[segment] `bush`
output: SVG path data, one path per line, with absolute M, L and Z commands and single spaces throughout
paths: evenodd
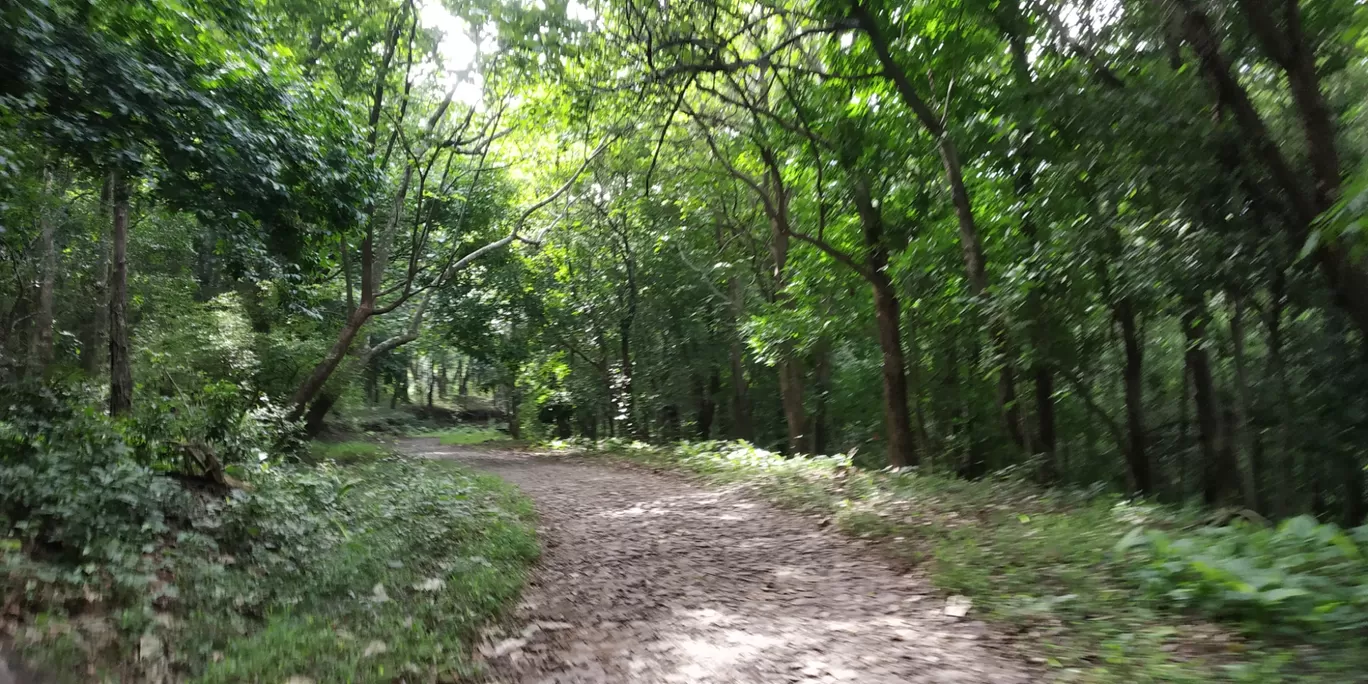
M 398 460 L 376 445 L 336 445 L 330 451 L 351 467 L 328 458 L 315 467 L 279 457 L 273 446 L 292 434 L 273 408 L 237 395 L 231 385 L 209 385 L 187 402 L 164 402 L 145 407 L 135 419 L 113 420 L 94 407 L 97 397 L 78 388 L 57 391 L 32 388 L 0 397 L 0 598 L 21 612 L 13 646 L 60 682 L 63 675 L 103 666 L 110 681 L 146 681 L 174 671 L 177 680 L 280 681 L 307 674 L 321 681 L 392 682 L 395 672 L 420 666 L 429 677 L 472 673 L 467 647 L 479 626 L 514 598 L 538 549 L 529 524 L 530 505 L 506 485 L 445 463 Z M 243 486 L 231 488 L 173 471 L 187 467 L 175 446 L 186 442 L 205 444 L 230 461 Z M 383 654 L 372 653 L 376 640 L 387 644 Z
M 131 571 L 152 541 L 169 530 L 167 519 L 186 515 L 188 502 L 178 484 L 133 461 L 122 435 L 111 421 L 88 405 L 70 409 L 65 403 L 70 397 L 42 391 L 7 395 L 0 425 L 0 441 L 4 446 L 0 462 L 0 504 L 6 533 L 42 555 L 70 562 L 100 561 Z
M 1177 604 L 1224 617 L 1245 619 L 1261 626 L 1296 626 L 1303 629 L 1360 630 L 1368 625 L 1368 526 L 1346 531 L 1333 524 L 1322 524 L 1310 516 L 1299 516 L 1271 528 L 1242 522 L 1230 526 L 1200 529 L 1192 536 L 1176 538 L 1159 531 L 1135 528 L 1116 545 L 1121 553 L 1135 552 L 1143 557 L 1143 564 L 1134 572 L 1150 593 Z

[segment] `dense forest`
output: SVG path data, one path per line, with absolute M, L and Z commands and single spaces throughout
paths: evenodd
M 1364 518 L 1365 372 L 1368 278 L 1356 244 L 1364 194 L 1365 13 L 1353 2 L 1023 4 L 1007 0 L 905 6 L 747 3 L 420 5 L 407 1 L 344 3 L 20 3 L 4 11 L 4 372 L 7 383 L 44 381 L 106 392 L 110 415 L 136 414 L 216 390 L 246 408 L 261 398 L 318 428 L 328 411 L 368 403 L 426 401 L 455 381 L 495 388 L 518 430 L 658 440 L 740 438 L 795 454 L 853 451 L 870 467 L 923 465 L 973 477 L 1006 467 L 1027 468 L 1044 483 L 1100 483 L 1176 501 L 1198 498 L 1280 516 L 1307 511 L 1352 523 Z
M 1368 267 L 1361 230 L 1368 199 L 1368 7 L 1353 0 L 757 0 L 523 0 L 18 0 L 0 5 L 0 383 L 3 387 L 0 536 L 80 556 L 112 529 L 98 517 L 144 497 L 148 472 L 234 483 L 251 467 L 290 460 L 333 423 L 387 407 L 470 412 L 470 397 L 522 439 L 739 440 L 788 455 L 846 453 L 867 470 L 913 468 L 972 480 L 1009 470 L 1040 486 L 1118 492 L 1270 520 L 1308 514 L 1352 528 L 1368 516 Z M 73 495 L 66 483 L 93 467 L 114 486 Z

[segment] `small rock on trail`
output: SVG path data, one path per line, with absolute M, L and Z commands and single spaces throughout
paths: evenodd
M 983 623 L 947 614 L 926 585 L 858 552 L 848 540 L 819 529 L 813 523 L 730 492 L 708 490 L 674 478 L 569 459 L 557 459 L 509 450 L 438 446 L 436 440 L 411 440 L 403 446 L 415 456 L 454 459 L 509 480 L 534 499 L 541 517 L 542 561 L 517 611 L 521 631 L 494 636 L 483 650 L 495 682 L 524 684 L 854 682 L 869 684 L 944 682 L 1017 684 L 1038 679 L 1032 669 L 993 648 Z

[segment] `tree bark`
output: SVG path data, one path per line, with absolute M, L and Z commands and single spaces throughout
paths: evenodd
M 918 121 L 935 142 L 949 189 L 958 224 L 960 243 L 971 293 L 984 304 L 988 304 L 989 288 L 984 253 L 957 149 L 942 122 L 917 92 L 906 72 L 893 56 L 889 41 L 877 19 L 860 0 L 852 2 L 852 16 L 869 39 L 885 75 L 893 84 L 896 92 Z M 993 343 L 1002 363 L 998 378 L 997 399 L 1006 433 L 1019 448 L 1029 451 L 1029 440 L 1023 428 L 1022 416 L 1016 400 L 1015 373 L 1011 347 L 1005 326 L 1001 320 L 991 323 Z
M 1022 135 L 1014 156 L 1014 188 L 1018 201 L 1022 205 L 1021 230 L 1030 241 L 1034 251 L 1040 253 L 1044 244 L 1030 208 L 1030 201 L 1035 192 L 1034 171 L 1036 161 L 1033 148 L 1036 127 L 1032 108 L 1037 102 L 1026 42 L 1026 34 L 1029 28 L 1015 1 L 1002 4 L 1005 15 L 999 18 L 1012 56 L 1013 74 L 1018 86 L 1026 93 L 1027 113 L 1019 123 Z M 1038 279 L 1028 291 L 1025 306 L 1030 323 L 1030 337 L 1034 352 L 1031 372 L 1034 378 L 1037 425 L 1037 450 L 1045 456 L 1042 477 L 1047 483 L 1057 479 L 1060 469 L 1054 458 L 1057 442 L 1054 397 L 1055 370 L 1051 346 L 1051 330 L 1044 291 L 1050 284 Z
M 831 340 L 825 335 L 818 339 L 813 349 L 814 377 L 814 388 L 813 397 L 815 404 L 812 419 L 812 453 L 823 454 L 828 452 L 831 437 L 829 408 L 832 388 Z
M 1145 427 L 1143 395 L 1143 346 L 1138 334 L 1134 307 L 1130 298 L 1123 298 L 1114 306 L 1114 315 L 1121 329 L 1125 354 L 1124 387 L 1127 429 L 1126 453 L 1132 489 L 1136 494 L 1147 494 L 1154 490 L 1147 450 Z
M 808 416 L 803 403 L 803 372 L 800 361 L 790 358 L 785 358 L 776 363 L 783 411 L 785 419 L 788 453 L 792 455 L 807 453 L 812 451 Z
M 326 416 L 336 402 L 336 397 L 328 393 L 323 393 L 314 401 L 310 405 L 304 419 L 305 423 L 305 433 L 312 438 L 322 433 Z
M 1238 295 L 1232 293 L 1230 299 L 1232 308 L 1229 327 L 1232 344 L 1236 389 L 1234 405 L 1235 427 L 1233 431 L 1236 442 L 1243 444 L 1240 450 L 1244 457 L 1240 464 L 1242 491 L 1246 508 L 1261 512 L 1265 511 L 1259 486 L 1263 467 L 1261 441 L 1251 421 L 1250 413 L 1253 405 L 1248 377 L 1244 341 L 1244 303 Z
M 720 375 L 716 367 L 711 367 L 706 384 L 701 376 L 695 375 L 694 381 L 697 398 L 697 405 L 696 426 L 698 438 L 702 440 L 707 440 L 711 438 L 714 419 L 716 411 L 716 397 L 720 389 Z
M 1295 245 L 1306 242 L 1313 221 L 1334 202 L 1342 181 L 1335 143 L 1334 124 L 1320 91 L 1315 69 L 1315 55 L 1301 36 L 1300 16 L 1295 0 L 1287 0 L 1289 34 L 1281 35 L 1255 12 L 1250 15 L 1252 28 L 1259 33 L 1267 51 L 1284 67 L 1303 128 L 1316 182 L 1308 189 L 1282 152 L 1254 106 L 1247 91 L 1238 82 L 1206 15 L 1190 0 L 1156 0 L 1175 3 L 1182 13 L 1185 36 L 1198 56 L 1201 69 L 1223 107 L 1229 107 L 1252 150 L 1287 196 L 1298 219 L 1289 225 L 1289 238 Z M 1333 294 L 1335 303 L 1347 313 L 1361 334 L 1368 338 L 1368 272 L 1344 244 L 1333 242 L 1315 248 L 1316 261 Z M 1268 47 L 1286 39 L 1281 47 Z M 1246 0 L 1246 10 L 1253 6 Z
M 88 328 L 87 338 L 82 346 L 81 359 L 87 377 L 94 378 L 106 371 L 108 344 L 107 337 L 109 326 L 109 300 L 110 254 L 111 244 L 108 235 L 104 230 L 100 230 L 100 235 L 96 248 L 97 252 L 96 261 L 93 267 L 94 277 L 93 299 L 95 304 Z M 102 218 L 112 218 L 113 174 L 107 174 L 103 182 L 100 203 Z
M 509 390 L 508 430 L 511 438 L 516 440 L 521 438 L 520 410 L 521 398 L 520 389 L 516 379 L 510 383 Z M 513 371 L 514 378 L 518 377 L 516 367 Z
M 42 377 L 53 357 L 55 287 L 56 283 L 55 208 L 60 199 L 53 196 L 59 191 L 50 169 L 44 169 L 44 191 L 43 204 L 39 213 L 39 273 L 34 326 L 31 335 L 29 349 L 29 371 L 35 377 Z
M 131 412 L 133 388 L 127 315 L 128 296 L 127 246 L 129 226 L 129 182 L 122 171 L 114 171 L 112 185 L 112 264 L 110 278 L 109 318 L 110 323 L 109 338 L 110 385 L 109 413 L 113 416 L 122 416 Z
M 292 398 L 293 409 L 290 418 L 297 421 L 304 413 L 308 404 L 318 393 L 344 358 L 360 330 L 372 312 L 372 302 L 364 297 L 357 307 L 347 319 L 330 349 L 324 357 L 300 386 Z
M 1204 501 L 1209 505 L 1217 505 L 1226 502 L 1232 489 L 1230 478 L 1236 474 L 1236 469 L 1230 458 L 1233 454 L 1230 449 L 1212 373 L 1208 351 L 1205 347 L 1207 326 L 1205 304 L 1199 301 L 1188 302 L 1183 315 L 1183 327 L 1187 344 L 1186 363 L 1192 378 L 1202 460 L 1203 486 Z
M 744 311 L 744 295 L 738 278 L 731 276 L 728 280 L 729 305 L 728 310 L 730 343 L 729 348 L 729 363 L 731 398 L 731 436 L 736 439 L 753 440 L 754 436 L 752 425 L 748 383 L 745 371 L 744 343 L 741 336 L 739 320 Z
M 1295 471 L 1291 437 L 1293 396 L 1284 358 L 1282 329 L 1283 311 L 1286 305 L 1286 276 L 1283 268 L 1277 268 L 1270 289 L 1270 302 L 1266 319 L 1268 375 L 1273 378 L 1277 394 L 1282 399 L 1278 402 L 1277 451 L 1277 474 L 1272 509 L 1275 516 L 1281 519 L 1290 516 L 1300 507 L 1295 501 L 1296 493 Z
M 901 311 L 895 288 L 887 273 L 888 263 L 887 247 L 884 243 L 882 215 L 872 200 L 867 183 L 860 178 L 854 185 L 854 194 L 857 210 L 861 217 L 866 253 L 866 276 L 872 287 L 874 301 L 877 333 L 882 356 L 882 379 L 885 426 L 887 441 L 887 463 L 894 468 L 916 465 L 918 461 L 908 408 L 909 404 L 905 362 L 901 337 Z

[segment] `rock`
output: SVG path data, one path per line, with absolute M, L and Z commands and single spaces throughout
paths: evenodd
M 972 601 L 966 597 L 959 595 L 953 595 L 948 597 L 943 611 L 945 615 L 958 618 L 966 616 L 972 607 Z
M 520 649 L 527 644 L 527 639 L 521 638 L 507 638 L 491 646 L 481 647 L 480 652 L 487 658 L 497 658 L 502 657 Z
M 362 656 L 365 657 L 372 657 L 387 652 L 388 648 L 385 642 L 378 640 L 373 640 L 364 648 Z
M 383 584 L 378 583 L 373 587 L 371 600 L 376 603 L 383 603 L 389 601 L 390 599 Z
M 445 581 L 439 578 L 429 578 L 423 582 L 414 585 L 414 589 L 418 591 L 431 592 L 439 591 L 445 587 Z

